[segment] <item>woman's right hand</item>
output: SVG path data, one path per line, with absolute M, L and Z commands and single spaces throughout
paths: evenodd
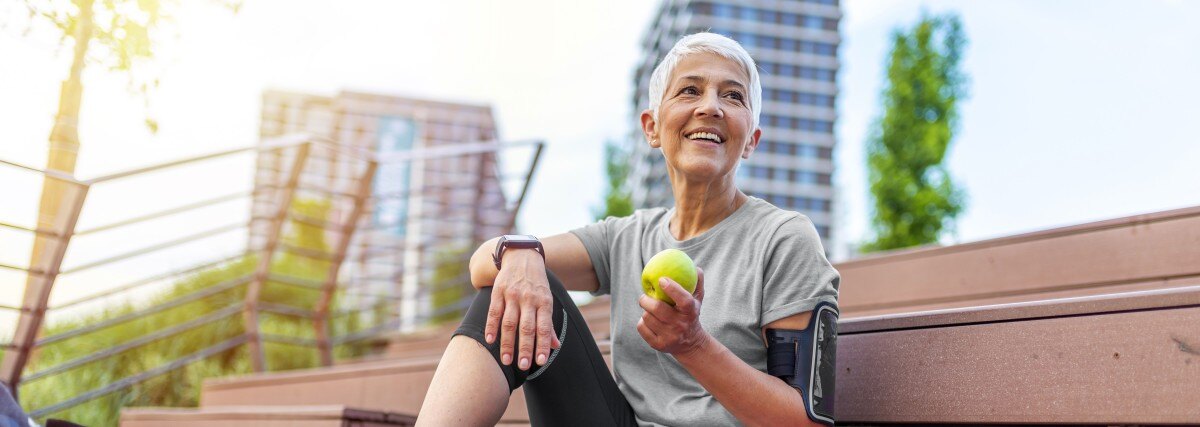
M 559 348 L 561 344 L 555 335 L 553 327 L 553 299 L 549 286 L 544 259 L 535 250 L 510 250 L 505 252 L 501 263 L 502 267 L 495 279 L 485 329 L 485 337 L 488 344 L 493 344 L 498 336 L 500 343 L 501 362 L 506 366 L 516 361 L 518 369 L 529 370 L 532 361 L 543 366 L 548 359 L 551 348 Z M 517 340 L 521 344 L 519 349 L 513 349 Z

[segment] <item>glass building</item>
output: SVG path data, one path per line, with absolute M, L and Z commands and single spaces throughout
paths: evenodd
M 832 155 L 836 142 L 835 135 L 839 33 L 838 28 L 841 12 L 837 0 L 772 0 L 712 1 L 664 0 L 652 21 L 642 43 L 645 54 L 634 72 L 635 88 L 632 98 L 635 124 L 640 122 L 636 116 L 649 106 L 648 90 L 651 73 L 658 62 L 681 36 L 702 31 L 718 33 L 734 38 L 747 49 L 757 62 L 763 91 L 760 124 L 762 135 L 759 146 L 749 159 L 742 161 L 736 177 L 740 189 L 750 195 L 764 199 L 779 207 L 803 213 L 814 222 L 826 248 L 830 248 L 832 242 L 834 191 L 831 178 L 834 171 Z M 639 130 L 635 130 L 632 140 L 632 162 L 629 182 L 636 208 L 672 206 L 673 199 L 661 150 L 650 148 Z

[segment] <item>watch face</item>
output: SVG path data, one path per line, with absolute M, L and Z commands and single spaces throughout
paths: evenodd
M 531 235 L 506 235 L 505 240 L 509 242 L 526 242 L 530 243 L 534 242 L 538 242 L 537 238 Z

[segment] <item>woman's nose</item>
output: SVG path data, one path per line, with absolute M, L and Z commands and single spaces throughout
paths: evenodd
M 713 92 L 702 97 L 700 103 L 694 112 L 696 116 L 700 117 L 709 116 L 716 118 L 720 118 L 723 117 L 723 111 L 721 107 L 719 97 Z

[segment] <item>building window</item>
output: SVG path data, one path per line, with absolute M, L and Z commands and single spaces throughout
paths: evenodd
M 822 29 L 823 25 L 823 18 L 816 16 L 804 16 L 804 27 L 811 29 Z
M 762 122 L 768 126 L 789 129 L 802 130 L 814 132 L 832 133 L 833 127 L 833 123 L 828 121 L 781 116 L 767 115 L 763 117 Z
M 730 18 L 734 16 L 734 7 L 730 5 L 726 4 L 713 4 L 712 7 L 712 15 L 717 17 L 726 18 Z
M 835 81 L 835 73 L 833 70 L 785 64 L 763 62 L 759 64 L 766 73 L 779 76 L 801 78 L 810 80 L 825 81 Z M 780 46 L 781 50 L 795 50 L 794 40 L 790 41 L 785 40 Z M 788 45 L 789 41 L 792 44 Z
M 752 8 L 748 7 L 740 7 L 734 6 L 738 13 L 740 19 L 745 20 L 752 20 L 757 21 L 757 9 Z
M 786 26 L 794 26 L 798 25 L 799 15 L 795 14 L 785 13 L 781 17 L 781 23 Z
M 818 147 L 818 157 L 824 159 L 832 159 L 832 148 L 824 147 Z
M 745 47 L 757 47 L 768 48 L 785 51 L 830 56 L 835 56 L 837 45 L 828 43 L 780 38 L 743 32 L 731 32 L 727 35 L 736 40 Z M 712 32 L 725 35 L 722 30 L 713 29 Z

